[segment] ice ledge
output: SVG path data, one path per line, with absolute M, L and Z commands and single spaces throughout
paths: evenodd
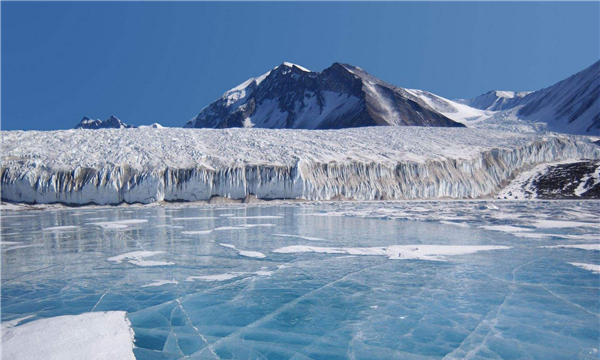
M 166 129 L 162 131 L 97 131 L 95 137 L 66 132 L 39 133 L 25 132 L 3 133 L 2 200 L 14 202 L 84 204 L 149 203 L 159 201 L 191 201 L 208 200 L 216 196 L 233 199 L 245 199 L 252 195 L 260 199 L 291 199 L 324 200 L 344 198 L 362 200 L 454 198 L 469 199 L 492 196 L 520 169 L 541 163 L 571 159 L 600 159 L 600 149 L 585 138 L 553 135 L 493 134 L 470 129 L 417 129 L 371 128 L 336 131 L 291 131 L 252 129 L 198 131 L 183 129 Z

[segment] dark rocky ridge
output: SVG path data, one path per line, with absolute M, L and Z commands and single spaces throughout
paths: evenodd
M 93 120 L 86 116 L 84 116 L 80 123 L 75 126 L 75 129 L 99 129 L 114 128 L 118 129 L 127 128 L 133 128 L 136 126 L 129 125 L 122 122 L 121 120 L 114 116 L 110 116 L 107 120 L 103 121 L 99 120 Z
M 532 182 L 536 188 L 538 198 L 543 199 L 577 199 L 581 198 L 588 199 L 600 199 L 600 182 L 594 184 L 594 179 L 593 174 L 600 165 L 600 161 L 584 161 L 575 163 L 558 165 L 550 167 L 546 173 L 541 175 Z M 578 196 L 575 191 L 582 183 L 584 191 Z

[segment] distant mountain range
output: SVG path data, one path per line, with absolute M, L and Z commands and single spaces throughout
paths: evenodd
M 450 100 L 422 90 L 405 89 L 392 85 L 372 76 L 360 68 L 346 64 L 336 63 L 321 72 L 314 72 L 298 65 L 286 62 L 259 77 L 250 79 L 227 92 L 186 123 L 184 127 L 193 128 L 220 128 L 243 127 L 315 129 L 332 129 L 368 126 L 392 126 L 483 127 L 487 126 L 502 127 L 505 122 L 515 126 L 539 123 L 540 129 L 577 134 L 600 135 L 600 60 L 588 68 L 548 88 L 531 92 L 491 91 L 472 99 Z
M 335 63 L 321 72 L 313 72 L 299 65 L 285 62 L 259 77 L 252 78 L 226 92 L 185 124 L 185 128 L 226 128 L 241 127 L 305 129 L 333 129 L 374 126 L 483 127 L 493 129 L 527 131 L 543 130 L 575 134 L 600 135 L 600 60 L 586 69 L 552 86 L 536 91 L 491 91 L 471 99 L 450 100 L 423 90 L 401 88 L 390 84 L 375 77 L 358 67 L 340 63 Z M 83 118 L 75 129 L 135 128 L 112 116 L 105 121 Z M 158 123 L 140 128 L 163 128 Z
M 499 111 L 518 108 L 517 115 L 521 119 L 539 121 L 547 124 L 547 129 L 552 131 L 579 134 L 600 134 L 600 60 L 588 68 L 561 81 L 549 87 L 537 91 L 529 92 L 492 91 L 472 99 L 457 101 L 477 109 Z
M 118 118 L 114 116 L 110 116 L 107 120 L 103 121 L 98 119 L 94 120 L 84 116 L 80 123 L 75 126 L 75 129 L 99 129 L 114 128 L 118 129 L 129 128 L 133 128 L 136 126 L 129 125 L 124 123 Z
M 107 120 L 103 121 L 98 119 L 94 120 L 86 116 L 84 116 L 82 120 L 73 129 L 124 129 L 137 128 L 136 126 L 130 125 L 123 122 L 115 116 L 110 116 Z M 150 125 L 142 125 L 138 128 L 146 128 L 161 129 L 165 127 L 157 123 L 154 123 Z

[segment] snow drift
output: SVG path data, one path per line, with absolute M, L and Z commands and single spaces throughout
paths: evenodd
M 215 195 L 240 200 L 252 194 L 260 199 L 294 199 L 325 200 L 343 197 L 360 200 L 391 199 L 476 198 L 494 195 L 518 170 L 540 163 L 570 159 L 600 159 L 600 149 L 587 138 L 556 134 L 492 132 L 480 129 L 405 127 L 372 127 L 368 128 L 321 131 L 302 130 L 232 129 L 215 130 L 205 129 L 115 129 L 55 131 L 51 132 L 21 131 L 2 132 L 2 200 L 31 203 L 110 204 L 141 202 L 208 200 Z

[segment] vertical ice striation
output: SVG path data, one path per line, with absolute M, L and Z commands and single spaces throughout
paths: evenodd
M 293 199 L 326 200 L 338 197 L 360 200 L 394 199 L 475 198 L 491 196 L 519 170 L 536 164 L 567 159 L 600 159 L 600 149 L 585 138 L 544 134 L 489 134 L 482 130 L 406 128 L 391 129 L 366 128 L 332 131 L 300 131 L 255 129 L 217 130 L 166 129 L 158 133 L 147 130 L 104 130 L 46 133 L 46 139 L 30 132 L 3 132 L 2 200 L 33 203 L 106 204 L 165 201 L 189 201 L 208 200 L 215 196 L 238 199 L 253 195 L 260 199 Z M 49 138 L 60 138 L 54 145 L 49 142 Z M 85 149 L 72 150 L 84 144 Z

